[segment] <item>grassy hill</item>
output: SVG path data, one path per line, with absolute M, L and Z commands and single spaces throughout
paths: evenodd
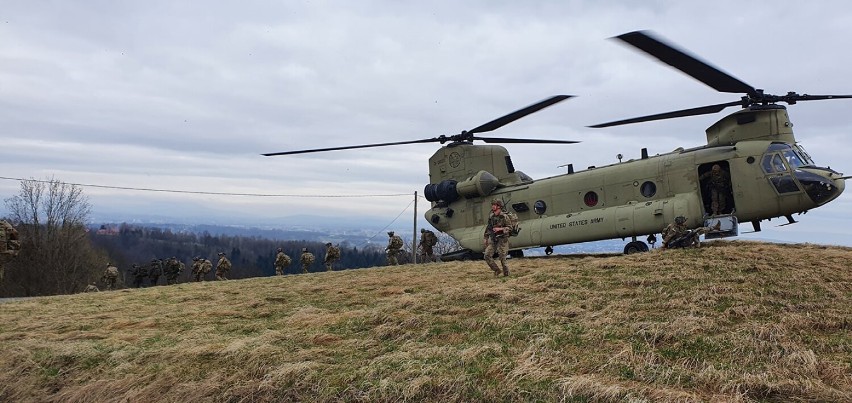
M 0 304 L 0 401 L 128 402 L 149 401 L 226 402 L 305 401 L 693 401 L 852 401 L 852 248 L 716 241 L 696 250 L 653 251 L 632 256 L 585 255 L 512 260 L 512 277 L 495 279 L 483 262 L 458 262 L 196 284 L 41 298 Z

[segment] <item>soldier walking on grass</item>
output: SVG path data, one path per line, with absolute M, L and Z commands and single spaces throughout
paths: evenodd
M 330 242 L 326 243 L 326 254 L 324 260 L 326 271 L 333 271 L 333 267 L 334 263 L 340 259 L 340 251 L 339 247 L 335 246 Z
M 146 266 L 137 265 L 133 263 L 131 273 L 134 277 L 134 287 L 139 288 L 143 287 L 144 280 L 148 275 L 148 271 Z
M 118 268 L 114 266 L 107 262 L 107 266 L 101 278 L 106 290 L 112 290 L 116 288 L 116 285 L 119 274 Z
M 502 272 L 504 276 L 509 276 L 509 270 L 506 259 L 509 249 L 509 238 L 511 235 L 511 224 L 509 219 L 502 210 L 503 206 L 503 202 L 495 199 L 491 203 L 491 212 L 488 219 L 488 223 L 485 229 L 484 240 L 485 247 L 484 254 L 484 259 L 496 276 L 500 275 L 500 269 L 496 264 L 493 256 L 496 252 L 502 266 Z
M 435 262 L 436 260 L 433 249 L 437 242 L 437 237 L 434 232 L 425 228 L 421 228 L 421 236 L 419 245 L 421 250 L 421 261 L 425 262 L 426 261 Z
M 159 278 L 163 273 L 163 264 L 162 260 L 154 258 L 151 262 L 148 274 L 150 279 L 151 286 L 157 286 Z
M 4 275 L 4 264 L 17 256 L 21 248 L 21 244 L 19 239 L 17 230 L 9 223 L 4 220 L 0 220 L 0 283 L 2 283 Z
M 314 255 L 309 252 L 307 248 L 303 248 L 302 253 L 300 257 L 300 261 L 302 269 L 302 273 L 308 273 L 310 266 L 314 263 L 315 259 Z
M 282 248 L 278 248 L 277 253 L 274 264 L 276 273 L 276 275 L 284 275 L 287 267 L 291 264 L 292 260 L 288 255 L 284 253 Z
M 228 280 L 227 276 L 230 271 L 232 267 L 230 260 L 226 257 L 224 252 L 219 252 L 218 255 L 220 256 L 219 260 L 217 264 L 216 271 L 215 275 L 217 280 Z
M 387 233 L 389 237 L 388 244 L 386 248 L 387 256 L 387 266 L 395 265 L 399 265 L 398 261 L 397 256 L 403 246 L 403 242 L 401 238 L 397 235 L 395 235 L 394 231 L 390 231 Z

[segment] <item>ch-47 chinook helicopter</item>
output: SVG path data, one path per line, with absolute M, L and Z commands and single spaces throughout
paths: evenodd
M 852 98 L 848 95 L 801 95 L 791 92 L 781 96 L 767 94 L 643 32 L 631 32 L 617 38 L 665 62 L 719 91 L 746 94 L 737 101 L 600 124 L 590 127 L 604 127 L 662 119 L 714 113 L 732 106 L 741 106 L 741 110 L 721 119 L 706 130 L 708 145 L 651 156 L 643 148 L 641 158 L 575 172 L 569 164 L 567 174 L 538 179 L 534 179 L 515 169 L 508 152 L 503 146 L 472 144 L 476 140 L 492 143 L 569 144 L 575 141 L 481 137 L 475 134 L 494 130 L 523 117 L 571 97 L 567 95 L 554 96 L 459 134 L 418 140 L 292 151 L 264 154 L 268 156 L 434 142 L 444 145 L 429 158 L 430 182 L 423 193 L 432 206 L 424 215 L 432 226 L 456 239 L 464 249 L 442 256 L 446 260 L 482 257 L 483 235 L 490 211 L 490 200 L 499 199 L 518 216 L 521 230 L 510 242 L 512 256 L 522 256 L 524 248 L 545 247 L 548 254 L 553 246 L 617 238 L 631 238 L 624 248 L 625 253 L 648 251 L 648 244 L 636 238 L 647 235 L 649 241 L 677 216 L 685 216 L 690 228 L 716 224 L 716 230 L 705 237 L 735 236 L 739 234 L 738 223 L 748 221 L 759 231 L 760 221 L 783 216 L 793 223 L 792 214 L 805 212 L 837 198 L 843 191 L 846 177 L 828 168 L 818 167 L 794 138 L 786 108 L 778 103 L 794 104 L 798 101 Z M 715 164 L 730 174 L 730 185 L 724 193 L 724 209 L 713 214 L 705 177 Z

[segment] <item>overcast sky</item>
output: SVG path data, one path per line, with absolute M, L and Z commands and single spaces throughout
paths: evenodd
M 411 195 L 428 183 L 428 159 L 437 146 L 428 144 L 279 157 L 261 157 L 265 152 L 411 140 L 458 133 L 555 94 L 578 96 L 490 133 L 494 136 L 579 140 L 580 144 L 551 146 L 511 145 L 514 166 L 535 178 L 563 173 L 566 162 L 579 168 L 615 162 L 618 152 L 634 159 L 645 146 L 653 154 L 703 145 L 705 129 L 725 113 L 593 130 L 585 126 L 612 120 L 736 100 L 739 95 L 721 93 L 609 37 L 646 28 L 752 85 L 771 93 L 852 94 L 850 39 L 852 35 L 852 2 L 839 1 L 423 1 L 75 1 L 5 0 L 0 11 L 0 176 L 11 178 L 54 178 L 70 183 L 207 192 L 309 195 Z M 221 196 L 86 188 L 96 214 L 118 217 L 146 213 L 231 221 L 297 214 L 375 216 L 391 221 L 410 204 L 412 196 L 345 198 Z M 789 107 L 797 138 L 819 164 L 851 173 L 852 100 L 805 102 Z M 802 217 L 799 224 L 777 228 L 778 220 L 764 224 L 763 238 L 852 245 L 852 191 Z M 19 182 L 0 179 L 0 198 L 17 195 Z

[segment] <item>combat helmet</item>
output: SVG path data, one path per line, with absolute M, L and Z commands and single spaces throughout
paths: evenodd
M 389 231 L 387 232 L 388 236 L 392 236 L 394 235 L 394 231 Z
M 302 251 L 303 252 L 308 252 L 308 249 L 307 248 L 303 248 Z
M 426 232 L 426 228 L 421 228 L 420 231 L 421 233 L 425 233 Z
M 677 216 L 675 219 L 675 223 L 679 225 L 681 225 L 685 223 L 686 221 L 686 217 L 682 216 Z
M 498 199 L 492 199 L 491 201 L 491 205 L 497 205 L 502 208 L 504 207 L 504 204 L 502 200 Z
M 278 252 L 282 252 L 283 250 L 283 249 L 279 247 L 277 250 Z
M 332 246 L 332 243 L 330 242 L 328 242 L 324 245 L 328 246 Z

